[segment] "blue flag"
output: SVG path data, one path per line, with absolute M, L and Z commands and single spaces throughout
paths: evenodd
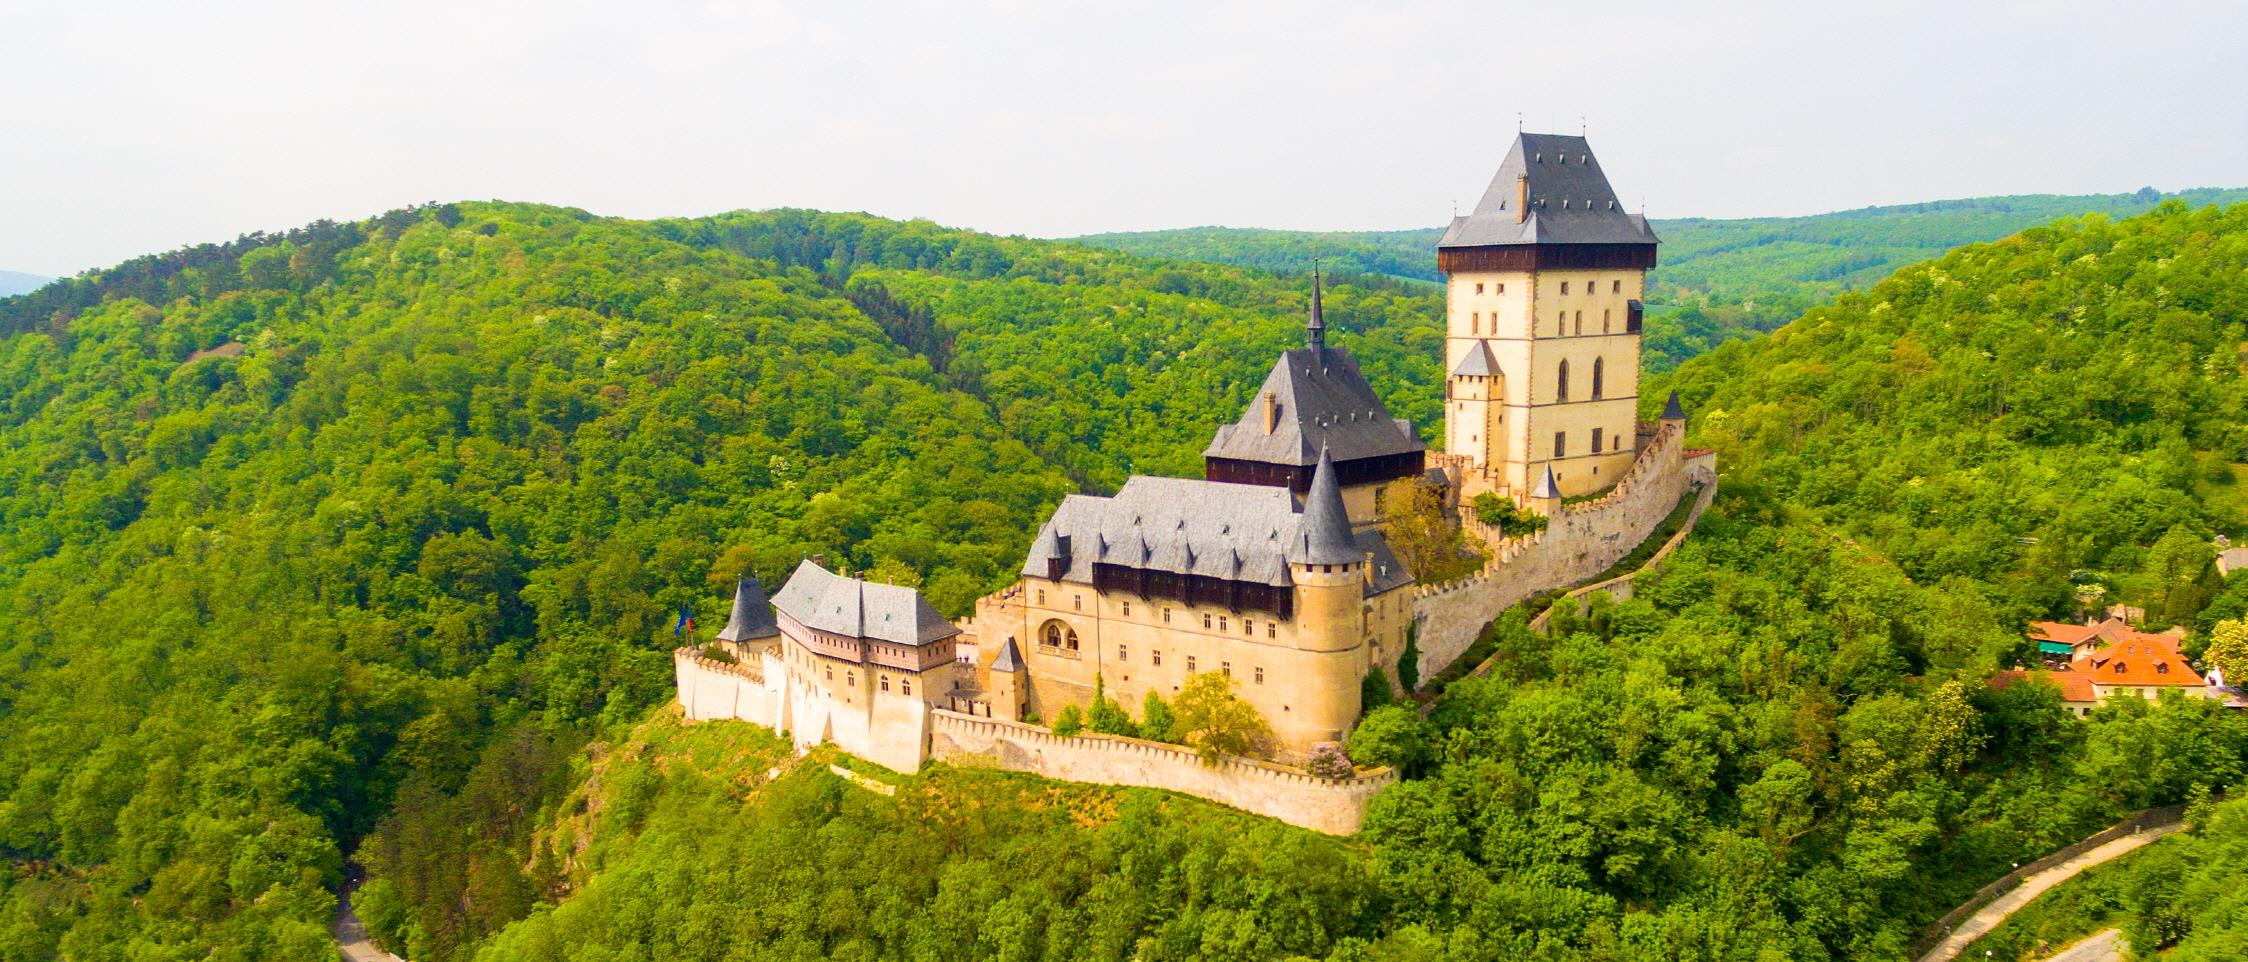
M 692 630 L 693 624 L 692 619 L 687 607 L 683 605 L 680 609 L 678 619 L 674 629 L 674 636 L 678 637 L 687 632 Z

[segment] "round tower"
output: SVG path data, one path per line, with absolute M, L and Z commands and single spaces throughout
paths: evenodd
M 1288 546 L 1287 561 L 1294 592 L 1295 646 L 1304 652 L 1283 717 L 1267 718 L 1287 748 L 1298 753 L 1319 742 L 1341 740 L 1361 712 L 1360 682 L 1366 669 L 1364 603 L 1366 557 L 1353 536 L 1331 456 L 1323 449 L 1305 500 L 1298 531 Z

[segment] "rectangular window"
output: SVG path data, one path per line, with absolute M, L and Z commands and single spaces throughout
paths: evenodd
M 1213 617 L 1211 613 L 1204 613 L 1202 617 L 1203 625 L 1205 629 L 1209 629 L 1212 627 Z
M 1276 638 L 1277 634 L 1277 625 L 1273 622 L 1268 622 L 1268 638 Z
M 1621 281 L 1620 279 L 1612 281 L 1612 293 L 1620 293 L 1621 287 Z
M 1073 610 L 1082 611 L 1082 598 L 1081 594 L 1073 594 Z
M 1378 519 L 1384 515 L 1386 503 L 1386 487 L 1377 487 L 1374 491 L 1374 514 Z
M 1230 666 L 1230 661 L 1221 662 L 1221 674 L 1229 678 L 1231 677 Z
M 1591 436 L 1591 445 L 1592 453 L 1598 453 L 1602 450 L 1603 436 L 1604 429 L 1598 428 L 1593 428 Z
M 1253 635 L 1253 620 L 1244 618 L 1244 635 Z
M 902 694 L 908 696 L 912 695 L 911 682 L 909 678 L 901 682 L 902 688 Z
M 1496 293 L 1503 294 L 1505 291 L 1505 284 L 1502 282 L 1496 285 Z
M 1260 665 L 1254 669 L 1254 679 L 1255 683 L 1260 685 L 1264 683 L 1264 670 Z
M 1117 649 L 1117 657 L 1120 662 L 1128 660 L 1127 647 L 1123 645 L 1119 645 Z
M 1228 618 L 1220 615 L 1217 619 L 1216 630 L 1223 631 L 1229 630 Z
M 1189 674 L 1196 672 L 1196 656 L 1188 655 L 1186 662 L 1186 670 Z
M 884 692 L 890 691 L 890 680 L 886 674 L 880 677 L 880 690 Z
M 1170 623 L 1172 619 L 1172 609 L 1166 606 L 1162 610 L 1162 621 L 1165 623 Z
M 1483 282 L 1477 282 L 1475 286 L 1475 293 L 1479 295 L 1484 293 L 1485 286 Z
M 1045 595 L 1043 589 L 1039 589 L 1036 593 L 1035 598 L 1037 606 L 1045 606 Z
M 1566 432 L 1556 432 L 1554 436 L 1554 452 L 1553 456 L 1557 458 L 1565 456 L 1566 450 L 1565 440 L 1566 436 Z
M 1158 667 L 1162 664 L 1160 650 L 1151 650 L 1151 664 Z
M 1129 618 L 1131 614 L 1131 604 L 1128 600 L 1121 603 L 1123 617 Z

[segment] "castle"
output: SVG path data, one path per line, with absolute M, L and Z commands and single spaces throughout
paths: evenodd
M 1075 777 L 1160 784 L 1260 808 L 1260 792 L 1211 785 L 1143 749 L 1124 767 L 1085 758 L 1030 723 L 1089 706 L 1099 690 L 1135 714 L 1149 692 L 1169 698 L 1194 674 L 1221 672 L 1272 728 L 1276 758 L 1300 759 L 1322 743 L 1341 742 L 1360 716 L 1362 684 L 1373 674 L 1394 687 L 1409 637 L 1417 638 L 1423 670 L 1454 659 L 1499 611 L 1533 593 L 1582 581 L 1623 557 L 1697 484 L 1715 481 L 1711 456 L 1685 450 L 1675 395 L 1658 423 L 1636 422 L 1643 285 L 1658 244 L 1644 217 L 1621 210 L 1584 137 L 1520 134 L 1473 212 L 1454 219 L 1437 249 L 1447 300 L 1444 453 L 1429 452 L 1412 424 L 1392 416 L 1345 349 L 1330 345 L 1315 275 L 1303 346 L 1283 352 L 1239 419 L 1215 430 L 1202 478 L 1132 477 L 1113 496 L 1070 495 L 1038 529 L 1017 581 L 957 625 L 943 620 L 913 589 L 863 582 L 805 561 L 768 603 L 755 579 L 743 579 L 715 650 L 679 650 L 680 701 L 691 718 L 745 718 L 909 772 L 929 758 L 978 753 L 1005 765 Z M 1429 484 L 1491 556 L 1480 574 L 1450 585 L 1420 584 L 1395 555 L 1384 533 L 1399 484 Z M 1487 491 L 1548 516 L 1546 530 L 1525 534 L 1482 527 L 1468 505 Z M 1356 824 L 1347 812 L 1298 823 L 1346 830 Z

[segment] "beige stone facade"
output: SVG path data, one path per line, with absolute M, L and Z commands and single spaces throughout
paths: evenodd
M 1574 496 L 1610 488 L 1631 464 L 1638 398 L 1640 333 L 1627 322 L 1644 293 L 1644 270 L 1602 270 L 1465 271 L 1447 277 L 1447 371 L 1457 371 L 1478 347 L 1489 351 L 1497 366 L 1496 374 L 1448 378 L 1446 410 L 1447 451 L 1470 459 L 1463 494 L 1492 489 L 1522 501 L 1550 463 L 1564 495 Z

